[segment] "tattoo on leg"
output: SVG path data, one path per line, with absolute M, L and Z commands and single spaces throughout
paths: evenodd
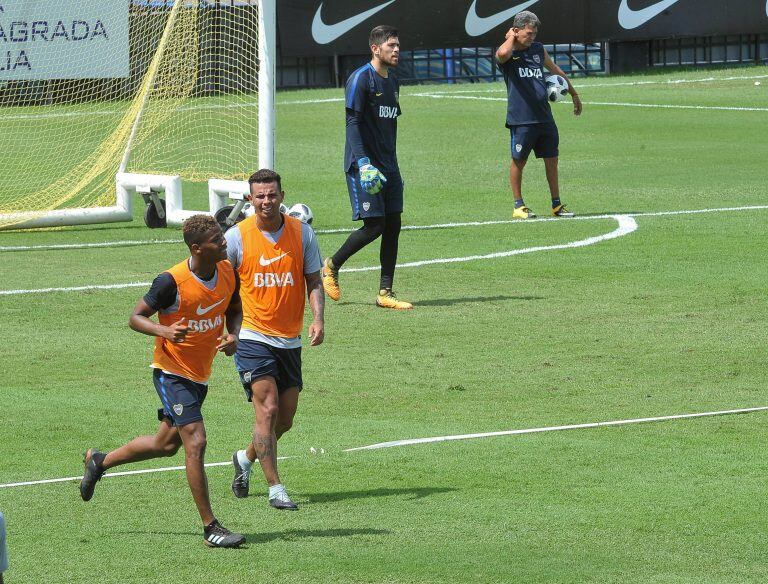
M 268 460 L 276 458 L 276 440 L 274 434 L 269 434 L 267 435 L 254 433 L 253 442 L 256 452 L 258 460 Z

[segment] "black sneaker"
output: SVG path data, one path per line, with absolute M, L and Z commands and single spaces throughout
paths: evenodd
M 90 448 L 84 454 L 84 462 L 85 468 L 83 477 L 80 484 L 80 493 L 83 500 L 88 501 L 92 498 L 96 484 L 101 478 L 105 471 L 102 465 L 105 454 L 94 448 Z
M 269 504 L 273 507 L 277 509 L 284 510 L 297 510 L 298 506 L 292 501 L 285 490 L 282 490 L 275 494 L 273 497 L 269 498 Z
M 232 532 L 225 528 L 215 519 L 211 524 L 205 527 L 204 532 L 204 543 L 209 547 L 234 548 L 238 547 L 245 542 L 245 537 L 241 534 Z
M 249 492 L 249 484 L 250 470 L 246 470 L 239 464 L 237 452 L 233 454 L 232 461 L 235 473 L 231 488 L 234 494 L 238 498 L 244 498 L 248 496 Z

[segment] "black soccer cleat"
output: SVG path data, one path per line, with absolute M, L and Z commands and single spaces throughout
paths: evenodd
M 234 469 L 234 478 L 231 487 L 234 494 L 238 498 L 244 498 L 248 496 L 249 492 L 249 484 L 250 470 L 246 470 L 239 464 L 237 451 L 233 455 L 232 461 Z
M 245 543 L 245 537 L 241 534 L 230 531 L 221 525 L 218 520 L 214 520 L 213 522 L 204 528 L 204 542 L 207 547 L 236 548 Z
M 284 510 L 297 510 L 298 506 L 293 502 L 284 490 L 275 494 L 273 497 L 269 498 L 269 504 L 273 507 L 277 509 Z
M 92 498 L 96 484 L 101 478 L 105 471 L 101 464 L 104 460 L 105 454 L 94 448 L 90 448 L 84 454 L 84 462 L 85 468 L 83 477 L 80 483 L 80 493 L 83 500 L 88 501 Z

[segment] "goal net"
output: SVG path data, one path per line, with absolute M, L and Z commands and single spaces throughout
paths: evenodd
M 259 0 L 48 0 L 0 1 L 0 151 L 4 160 L 0 174 L 0 228 L 130 220 L 130 205 L 116 200 L 115 178 L 118 172 L 172 175 L 193 183 L 215 178 L 244 180 L 259 163 Z M 48 223 L 34 219 L 51 216 L 58 218 Z

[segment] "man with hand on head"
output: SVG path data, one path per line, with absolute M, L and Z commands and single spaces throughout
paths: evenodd
M 573 113 L 578 116 L 583 111 L 579 96 L 561 68 L 555 64 L 541 43 L 535 41 L 541 23 L 536 15 L 528 11 L 521 11 L 514 17 L 512 27 L 507 31 L 504 42 L 497 51 L 496 57 L 506 83 L 508 93 L 506 126 L 511 131 L 511 160 L 509 176 L 514 198 L 513 218 L 526 219 L 535 218 L 536 214 L 524 204 L 521 190 L 523 170 L 531 151 L 539 158 L 543 158 L 551 197 L 552 215 L 558 217 L 571 217 L 575 216 L 560 200 L 558 173 L 559 135 L 550 107 L 543 68 L 564 78 L 573 101 Z

